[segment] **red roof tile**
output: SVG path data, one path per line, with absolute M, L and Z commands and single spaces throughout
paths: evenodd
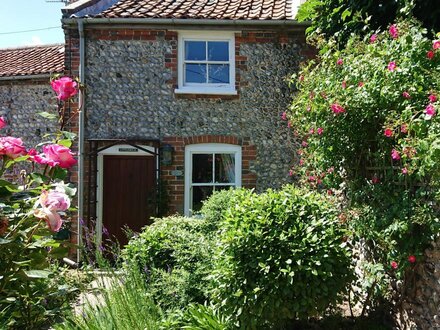
M 64 68 L 64 45 L 44 45 L 42 46 L 36 46 L 20 48 L 16 48 L 0 49 L 0 77 L 21 76 L 55 73 L 63 72 Z
M 225 20 L 229 19 L 234 20 L 278 20 L 293 19 L 292 2 L 299 4 L 299 0 L 119 0 L 108 8 L 94 15 L 88 14 L 89 16 L 103 18 L 163 18 L 186 19 L 221 19 Z M 98 2 L 90 0 L 91 5 Z M 75 13 L 70 10 L 70 14 Z

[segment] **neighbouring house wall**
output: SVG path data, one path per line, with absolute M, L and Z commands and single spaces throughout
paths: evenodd
M 56 97 L 50 86 L 49 78 L 46 80 L 22 80 L 0 81 L 0 116 L 7 118 L 8 126 L 3 129 L 0 134 L 4 135 L 8 135 L 21 138 L 25 144 L 26 148 L 31 148 L 44 141 L 43 135 L 57 132 L 58 126 L 57 120 L 48 120 L 37 113 L 45 111 L 50 113 L 57 114 L 57 104 Z
M 176 151 L 173 165 L 162 168 L 162 176 L 167 182 L 171 203 L 171 211 L 183 212 L 183 176 L 171 177 L 171 170 L 183 170 L 183 153 L 185 144 L 214 142 L 239 144 L 243 146 L 243 185 L 261 190 L 271 187 L 278 187 L 289 181 L 288 171 L 293 162 L 295 145 L 292 130 L 287 128 L 287 123 L 280 119 L 281 113 L 287 109 L 293 90 L 288 87 L 287 78 L 297 71 L 299 62 L 304 59 L 304 31 L 290 34 L 275 32 L 248 32 L 236 33 L 236 83 L 239 96 L 187 95 L 175 95 L 174 90 L 177 86 L 177 33 L 163 30 L 114 30 L 86 30 L 86 61 L 85 82 L 87 87 L 86 104 L 86 139 L 104 139 L 156 140 L 173 145 Z M 67 39 L 66 47 L 72 46 L 73 62 L 77 62 L 75 53 L 77 38 Z M 66 66 L 69 67 L 69 55 L 66 59 Z
M 430 248 L 425 251 L 425 259 L 415 267 L 415 269 L 409 271 L 408 280 L 404 288 L 404 299 L 402 303 L 400 312 L 396 317 L 402 329 L 436 329 L 440 328 L 440 239 L 437 239 Z

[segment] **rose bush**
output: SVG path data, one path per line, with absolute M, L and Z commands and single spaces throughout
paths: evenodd
M 295 97 L 287 117 L 296 135 L 302 137 L 302 147 L 299 151 L 300 160 L 291 170 L 304 184 L 337 196 L 345 209 L 341 216 L 354 232 L 354 239 L 364 239 L 370 248 L 373 261 L 387 275 L 380 278 L 387 279 L 398 278 L 410 273 L 422 257 L 424 249 L 439 233 L 440 121 L 437 113 L 440 93 L 440 65 L 439 40 L 431 40 L 427 38 L 423 29 L 415 22 L 403 21 L 392 25 L 385 31 L 374 31 L 363 39 L 352 37 L 344 50 L 339 50 L 332 41 L 317 45 L 322 51 L 319 57 L 303 68 L 296 82 L 299 92 Z M 321 134 L 317 134 L 317 127 L 322 129 Z M 372 285 L 379 284 L 372 280 Z
M 0 136 L 0 289 L 0 324 L 12 329 L 32 329 L 39 328 L 64 308 L 68 308 L 69 287 L 59 286 L 59 279 L 54 275 L 58 272 L 53 266 L 53 261 L 66 256 L 72 245 L 67 241 L 57 239 L 56 234 L 62 228 L 68 226 L 70 201 L 75 192 L 72 185 L 64 183 L 68 168 L 76 164 L 73 154 L 66 145 L 70 145 L 71 132 L 59 132 L 53 137 L 54 141 L 43 144 L 42 153 L 38 153 L 35 149 L 27 149 L 21 138 L 9 136 Z M 55 91 L 64 102 L 59 104 L 61 109 L 69 99 L 66 95 L 72 96 L 77 93 L 77 83 L 62 87 L 66 79 L 60 78 L 51 83 Z M 21 169 L 19 176 L 13 176 L 15 166 Z M 0 128 L 6 127 L 6 120 L 1 117 Z M 65 120 L 61 117 L 60 122 Z

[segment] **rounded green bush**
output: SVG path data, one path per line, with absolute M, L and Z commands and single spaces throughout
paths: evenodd
M 203 232 L 206 225 L 203 219 L 197 219 L 174 216 L 156 220 L 152 225 L 145 227 L 144 231 L 130 241 L 122 253 L 126 269 L 129 270 L 135 267 L 141 271 L 147 281 L 150 292 L 157 303 L 165 309 L 183 308 L 191 302 L 203 303 L 207 298 L 207 291 L 209 287 L 208 275 L 211 270 L 213 244 Z
M 216 258 L 214 275 L 215 287 L 213 294 L 215 300 L 226 314 L 237 320 L 238 324 L 241 328 L 256 328 L 278 326 L 290 319 L 312 315 L 322 311 L 332 303 L 337 301 L 338 295 L 347 285 L 351 277 L 351 255 L 344 241 L 345 230 L 338 223 L 338 211 L 322 195 L 291 186 L 286 186 L 280 191 L 268 191 L 260 195 L 248 190 L 239 190 L 234 194 L 231 206 L 225 213 L 220 232 L 219 250 Z

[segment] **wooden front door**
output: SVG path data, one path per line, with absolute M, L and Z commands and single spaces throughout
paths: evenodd
M 119 242 L 121 247 L 127 243 L 127 238 L 122 229 L 126 226 L 134 231 L 139 232 L 142 227 L 150 223 L 150 217 L 154 216 L 155 208 L 155 157 L 149 156 L 116 156 L 104 155 L 103 160 L 103 209 L 102 213 L 103 221 L 103 225 L 108 231 L 111 238 L 115 237 Z M 106 238 L 107 237 L 103 236 L 103 244 Z

